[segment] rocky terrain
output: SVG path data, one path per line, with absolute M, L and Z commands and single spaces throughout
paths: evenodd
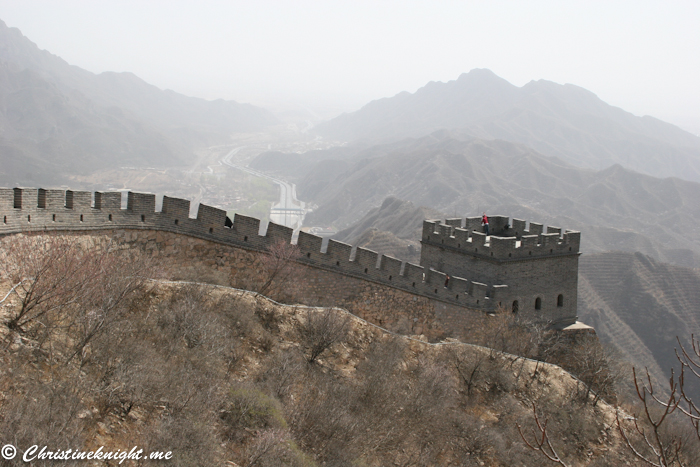
M 176 465 L 312 466 L 317 465 L 491 465 L 541 465 L 543 458 L 523 443 L 518 426 L 531 443 L 536 429 L 534 413 L 549 420 L 548 430 L 556 450 L 571 466 L 597 466 L 628 462 L 632 458 L 616 431 L 615 406 L 589 392 L 584 384 L 558 367 L 512 355 L 515 350 L 533 349 L 530 332 L 509 321 L 510 315 L 486 320 L 477 336 L 488 348 L 453 341 L 430 344 L 421 336 L 395 336 L 340 309 L 281 305 L 252 292 L 205 284 L 167 281 L 172 272 L 137 250 L 88 249 L 66 236 L 39 239 L 16 237 L 3 239 L 7 268 L 1 279 L 2 297 L 13 285 L 14 273 L 41 268 L 27 296 L 28 282 L 3 300 L 0 336 L 6 344 L 2 348 L 0 434 L 22 451 L 32 444 L 87 450 L 103 446 L 106 452 L 138 446 L 146 451 L 171 451 Z M 19 263 L 20 253 L 35 240 L 45 242 L 45 253 Z M 579 354 L 597 348 L 584 345 Z

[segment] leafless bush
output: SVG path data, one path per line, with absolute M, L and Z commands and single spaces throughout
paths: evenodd
M 311 363 L 315 362 L 320 355 L 334 344 L 344 341 L 348 332 L 348 325 L 350 320 L 348 316 L 335 309 L 327 308 L 322 311 L 308 310 L 305 322 L 300 325 L 298 331 L 301 345 L 305 349 L 307 361 Z
M 13 284 L 10 292 L 3 301 L 9 301 L 8 329 L 21 337 L 33 339 L 40 347 L 57 329 L 69 333 L 73 349 L 63 349 L 68 360 L 81 355 L 88 344 L 98 335 L 105 332 L 124 316 L 129 301 L 135 293 L 146 285 L 146 279 L 156 273 L 157 268 L 153 260 L 137 253 L 126 258 L 126 253 L 107 245 L 83 244 L 78 238 L 55 236 L 28 236 L 6 239 L 7 247 L 3 264 L 2 276 Z
M 262 255 L 261 260 L 264 280 L 258 289 L 258 293 L 264 295 L 280 291 L 283 286 L 290 280 L 298 280 L 302 270 L 301 266 L 296 262 L 301 256 L 301 252 L 298 246 L 286 242 L 282 240 L 278 240 L 269 246 L 265 255 Z
M 9 365 L 13 370 L 13 377 L 22 382 L 16 381 L 13 390 L 4 392 L 0 420 L 0 436 L 6 443 L 11 443 L 21 449 L 25 449 L 35 444 L 52 446 L 56 449 L 67 449 L 83 443 L 89 435 L 86 431 L 87 425 L 85 418 L 93 416 L 83 400 L 90 386 L 78 380 L 73 372 L 68 376 L 50 373 L 47 380 L 37 381 L 34 367 L 18 362 Z M 9 363 L 5 358 L 5 366 Z
M 286 430 L 274 429 L 264 431 L 251 442 L 248 446 L 245 453 L 246 467 L 272 467 L 283 466 L 298 467 L 311 466 L 316 465 L 309 458 L 300 451 Z
M 145 452 L 172 452 L 172 457 L 166 464 L 179 467 L 220 465 L 220 449 L 215 430 L 215 422 L 208 411 L 176 415 L 166 414 L 160 417 L 151 425 L 147 429 L 140 440 Z M 155 466 L 164 464 L 163 460 L 157 461 L 144 460 L 143 465 Z
M 251 429 L 286 429 L 287 425 L 280 402 L 262 391 L 257 386 L 236 386 L 230 390 L 219 412 L 219 416 L 224 425 L 224 434 L 228 439 L 241 440 L 248 437 Z
M 595 407 L 601 397 L 605 397 L 609 402 L 614 402 L 616 398 L 616 387 L 623 376 L 622 366 L 617 360 L 617 355 L 613 347 L 601 344 L 594 336 L 580 341 L 571 349 L 568 370 L 578 377 L 577 386 L 577 399 L 585 404 L 589 402 Z
M 568 464 L 563 461 L 552 443 L 547 430 L 548 418 L 542 421 L 535 404 L 532 404 L 533 414 L 533 418 L 535 422 L 536 428 L 532 429 L 531 435 L 527 436 L 523 433 L 522 428 L 518 424 L 518 430 L 522 439 L 529 448 L 542 454 L 546 459 L 563 467 L 568 467 Z
M 476 385 L 483 380 L 483 377 L 487 371 L 489 354 L 484 351 L 470 348 L 466 346 L 446 346 L 443 353 L 448 365 L 454 369 L 466 391 L 466 395 L 469 399 L 473 394 Z
M 253 313 L 249 306 L 238 296 L 233 296 L 228 294 L 221 297 L 216 303 L 215 308 L 217 313 L 227 318 L 231 328 L 232 334 L 239 338 L 244 338 L 250 335 L 255 325 L 253 317 Z
M 279 330 L 279 325 L 281 320 L 281 316 L 271 304 L 258 301 L 255 306 L 255 315 L 264 328 L 270 331 L 274 331 L 275 332 Z
M 306 369 L 305 360 L 303 356 L 292 347 L 291 349 L 278 350 L 274 353 L 258 376 L 258 382 L 268 388 L 268 392 L 284 402 L 287 399 L 295 386 L 302 383 Z

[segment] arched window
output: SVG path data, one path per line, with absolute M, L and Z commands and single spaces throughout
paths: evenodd
M 517 313 L 519 310 L 519 305 L 518 300 L 514 300 L 512 304 L 512 311 L 513 313 Z
M 541 298 L 539 297 L 537 297 L 535 301 L 535 308 L 536 310 L 540 310 L 541 308 Z
M 557 306 L 559 307 L 563 307 L 564 303 L 564 298 L 562 294 L 559 294 L 557 298 Z

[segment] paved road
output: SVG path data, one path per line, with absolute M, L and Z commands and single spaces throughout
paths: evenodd
M 272 205 L 271 210 L 270 217 L 273 222 L 290 227 L 296 230 L 301 228 L 306 211 L 304 202 L 300 201 L 296 198 L 296 185 L 283 180 L 273 177 L 248 167 L 238 165 L 231 162 L 232 157 L 238 153 L 245 146 L 241 146 L 233 149 L 223 158 L 221 162 L 226 165 L 259 177 L 268 179 L 280 187 L 280 199 L 278 203 Z

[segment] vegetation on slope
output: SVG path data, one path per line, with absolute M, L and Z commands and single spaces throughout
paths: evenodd
M 437 345 L 388 333 L 341 310 L 279 305 L 258 294 L 221 287 L 150 280 L 168 273 L 135 250 L 117 250 L 111 245 L 78 243 L 58 236 L 16 236 L 3 239 L 2 262 L 3 316 L 0 385 L 0 438 L 22 450 L 35 444 L 56 449 L 131 449 L 134 445 L 149 451 L 172 451 L 172 465 L 244 465 L 249 466 L 310 465 L 543 465 L 540 455 L 525 446 L 516 427 L 522 426 L 525 434 L 533 427 L 532 405 L 541 419 L 547 418 L 556 451 L 573 465 L 618 465 L 631 458 L 615 430 L 615 409 L 591 394 L 586 386 L 557 367 L 494 350 L 528 353 L 538 345 L 509 321 L 495 317 L 477 331 L 491 349 L 449 341 Z

